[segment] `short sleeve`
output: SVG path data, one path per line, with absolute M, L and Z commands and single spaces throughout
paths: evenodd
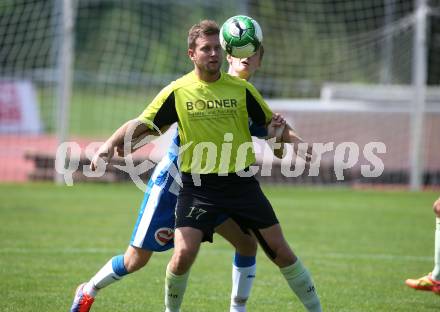
M 165 126 L 168 126 L 178 121 L 177 111 L 176 111 L 174 90 L 171 84 L 160 91 L 156 97 L 153 100 L 146 108 L 137 119 L 142 122 L 146 124 L 148 128 L 153 129 L 152 124 L 153 124 L 160 129 Z

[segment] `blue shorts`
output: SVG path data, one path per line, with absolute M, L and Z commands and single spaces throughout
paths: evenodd
M 159 251 L 165 251 L 174 247 L 173 239 L 174 235 L 174 227 L 175 219 L 174 212 L 177 200 L 177 198 L 174 194 L 170 194 L 167 189 L 150 181 L 147 188 L 131 238 L 130 245 L 140 248 L 158 252 Z
M 170 179 L 162 184 L 158 184 L 150 180 L 147 187 L 140 209 L 130 242 L 130 245 L 136 247 L 156 252 L 160 252 L 165 251 L 174 247 L 175 209 L 177 201 L 177 195 L 170 191 L 170 185 L 172 185 L 174 180 Z M 229 217 L 225 215 L 221 215 L 217 220 L 215 224 L 220 225 Z

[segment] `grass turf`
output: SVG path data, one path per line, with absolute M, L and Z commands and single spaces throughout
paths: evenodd
M 418 292 L 406 287 L 403 281 L 409 277 L 417 277 L 430 271 L 433 266 L 434 216 L 430 207 L 438 194 L 431 192 L 415 193 L 392 191 L 358 191 L 342 188 L 301 188 L 265 186 L 265 191 L 276 210 L 288 241 L 312 273 L 325 311 L 438 311 L 440 297 L 428 292 Z M 125 251 L 143 194 L 133 184 L 81 184 L 69 187 L 40 184 L 8 185 L 0 184 L 0 273 L 2 277 L 0 311 L 65 311 L 69 309 L 75 288 L 79 283 L 87 280 L 111 257 Z M 182 311 L 229 311 L 230 272 L 233 250 L 222 238 L 216 236 L 214 244 L 204 244 L 193 268 Z M 165 266 L 172 252 L 155 254 L 144 269 L 101 291 L 93 307 L 92 311 L 163 311 L 163 285 Z M 248 311 L 303 311 L 301 305 L 293 295 L 276 267 L 270 263 L 260 249 L 257 261 L 257 276 L 248 306 Z

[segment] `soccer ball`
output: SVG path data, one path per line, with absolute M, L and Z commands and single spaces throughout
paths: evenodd
M 230 18 L 223 24 L 220 30 L 220 42 L 223 49 L 229 54 L 234 57 L 241 58 L 249 57 L 256 53 L 262 42 L 263 38 L 261 27 L 259 25 L 255 20 L 247 16 L 242 15 L 238 15 Z

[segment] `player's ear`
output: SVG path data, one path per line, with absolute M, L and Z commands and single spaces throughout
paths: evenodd
M 260 68 L 261 64 L 261 60 L 259 57 L 257 64 L 257 68 Z
M 190 48 L 189 47 L 187 54 L 188 52 L 188 56 L 193 62 L 194 60 L 194 50 Z

